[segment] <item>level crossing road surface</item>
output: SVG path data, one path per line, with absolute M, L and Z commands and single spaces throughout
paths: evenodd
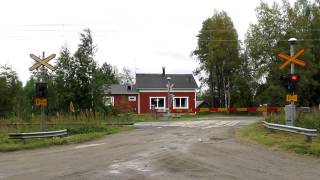
M 160 122 L 137 123 L 135 130 L 107 136 L 100 139 L 80 144 L 65 145 L 46 148 L 5 153 L 0 153 L 0 179 L 58 179 L 66 179 L 77 180 L 81 179 L 150 180 L 186 180 L 190 179 L 227 180 L 278 180 L 319 180 L 320 174 L 320 159 L 274 151 L 260 145 L 255 145 L 239 139 L 235 137 L 236 130 L 240 127 L 261 120 L 255 117 L 215 117 L 196 121 Z

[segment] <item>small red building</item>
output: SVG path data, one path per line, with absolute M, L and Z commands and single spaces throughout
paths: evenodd
M 125 109 L 138 114 L 158 112 L 167 112 L 169 106 L 170 108 L 170 112 L 175 113 L 195 113 L 196 105 L 196 90 L 198 87 L 196 82 L 192 74 L 165 74 L 165 69 L 163 69 L 163 74 L 136 74 L 136 85 L 122 85 L 114 84 L 109 87 L 107 92 L 109 95 L 105 97 L 105 101 L 106 105 L 112 105 L 119 108 L 120 110 L 125 108 Z

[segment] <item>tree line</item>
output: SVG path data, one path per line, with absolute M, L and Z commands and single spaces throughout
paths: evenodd
M 213 107 L 243 107 L 258 106 L 262 104 L 267 104 L 273 106 L 284 106 L 286 91 L 281 87 L 280 74 L 289 73 L 289 68 L 281 72 L 278 67 L 281 62 L 277 57 L 277 53 L 282 52 L 289 54 L 288 38 L 294 37 L 298 39 L 295 49 L 305 48 L 307 52 L 300 58 L 306 61 L 308 67 L 304 68 L 297 67 L 296 71 L 301 77 L 298 90 L 299 98 L 298 106 L 314 106 L 320 104 L 320 1 L 298 0 L 292 5 L 287 1 L 271 4 L 261 1 L 256 10 L 257 22 L 250 25 L 243 42 L 239 41 L 237 32 L 230 17 L 223 11 L 216 11 L 213 16 L 203 21 L 202 27 L 197 36 L 197 47 L 191 54 L 196 58 L 199 64 L 193 73 L 200 79 L 202 90 L 199 98 L 206 100 Z M 99 65 L 95 59 L 96 47 L 93 41 L 90 29 L 85 29 L 80 35 L 80 42 L 76 51 L 72 53 L 67 45 L 62 47 L 57 59 L 56 71 L 46 71 L 45 79 L 48 84 L 48 102 L 47 113 L 69 112 L 71 102 L 76 110 L 87 110 L 108 112 L 111 110 L 103 104 L 104 89 L 109 85 L 115 83 L 133 83 L 133 77 L 129 69 L 124 68 L 122 73 L 118 72 L 117 68 L 107 63 Z M 0 65 L 0 117 L 19 116 L 27 117 L 31 116 L 31 112 L 37 112 L 37 107 L 34 106 L 35 84 L 40 78 L 40 71 L 34 71 L 24 86 L 18 78 L 17 74 L 9 65 Z
M 307 0 L 298 0 L 292 5 L 286 0 L 280 4 L 275 2 L 271 4 L 266 2 L 261 1 L 259 5 L 256 9 L 257 22 L 249 26 L 243 43 L 239 41 L 238 36 L 231 19 L 225 11 L 216 11 L 213 16 L 207 19 L 203 22 L 202 27 L 197 36 L 198 40 L 197 47 L 192 54 L 199 61 L 199 66 L 194 72 L 200 79 L 201 85 L 205 87 L 201 94 L 202 98 L 211 103 L 211 107 L 240 107 L 257 106 L 263 104 L 267 104 L 273 106 L 282 106 L 286 104 L 285 99 L 286 92 L 281 83 L 280 78 L 280 74 L 290 74 L 290 67 L 283 71 L 279 71 L 279 66 L 282 62 L 277 58 L 277 53 L 284 52 L 290 55 L 289 48 L 288 39 L 294 37 L 298 39 L 295 49 L 305 48 L 306 52 L 301 57 L 307 64 L 307 68 L 301 68 L 296 66 L 295 71 L 301 77 L 298 85 L 299 105 L 304 106 L 314 106 L 320 104 L 320 1 L 311 2 Z
M 6 65 L 0 66 L 0 117 L 14 116 L 28 118 L 32 114 L 29 112 L 37 112 L 38 108 L 34 105 L 35 91 L 35 85 L 42 77 L 48 85 L 48 100 L 47 113 L 62 113 L 70 111 L 70 104 L 71 102 L 75 110 L 89 110 L 94 112 L 99 111 L 106 112 L 110 111 L 109 107 L 104 105 L 103 96 L 108 85 L 118 83 L 133 83 L 134 78 L 131 72 L 128 68 L 124 67 L 120 73 L 117 68 L 107 63 L 103 63 L 100 67 L 95 59 L 96 46 L 93 42 L 91 30 L 86 28 L 80 35 L 80 42 L 74 55 L 67 46 L 63 46 L 58 56 L 55 71 L 50 71 L 46 70 L 43 74 L 40 69 L 33 71 L 31 76 L 24 86 L 18 78 L 17 74 L 10 66 Z

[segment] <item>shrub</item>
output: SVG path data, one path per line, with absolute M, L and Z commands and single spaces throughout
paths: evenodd
M 285 124 L 285 118 L 284 114 L 280 113 L 282 114 L 270 114 L 266 119 L 266 121 L 270 123 L 281 124 Z
M 296 126 L 301 127 L 313 129 L 318 129 L 320 132 L 320 111 L 316 110 L 313 111 L 309 113 L 298 113 L 297 121 L 296 122 Z M 283 114 L 270 114 L 266 119 L 267 122 L 279 124 L 286 124 L 285 121 L 285 115 Z
M 307 113 L 302 116 L 301 115 L 297 122 L 297 126 L 307 128 L 318 129 L 316 130 L 320 131 L 320 111 L 316 110 L 314 111 L 310 112 L 312 113 Z

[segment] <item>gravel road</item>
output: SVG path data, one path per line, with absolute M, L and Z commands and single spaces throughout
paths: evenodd
M 0 179 L 72 179 L 76 180 L 83 179 L 95 179 L 138 180 L 151 179 L 162 180 L 171 179 L 175 180 L 202 179 L 232 180 L 236 179 L 247 180 L 320 180 L 320 159 L 301 156 L 268 150 L 265 147 L 244 142 L 235 138 L 235 131 L 242 126 L 258 120 L 252 117 L 244 118 L 234 117 L 230 119 L 221 117 L 211 120 L 191 121 L 162 123 L 143 123 L 137 124 L 138 128 L 132 131 L 106 136 L 101 139 L 80 144 L 57 146 L 42 149 L 5 153 L 0 153 Z

